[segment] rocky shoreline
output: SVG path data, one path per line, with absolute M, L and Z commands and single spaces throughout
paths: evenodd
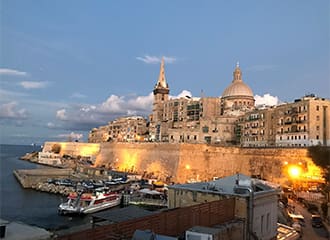
M 62 196 L 66 196 L 71 192 L 75 192 L 75 188 L 71 186 L 67 186 L 51 184 L 47 183 L 40 182 L 40 183 L 35 184 L 31 186 L 31 188 L 38 191 L 50 193 L 64 195 Z
M 32 151 L 34 152 L 28 153 L 27 153 L 23 156 L 20 157 L 21 160 L 31 161 L 32 162 L 38 162 L 38 152 Z

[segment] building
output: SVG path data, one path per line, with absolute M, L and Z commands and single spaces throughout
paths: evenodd
M 147 120 L 140 116 L 132 116 L 130 117 L 122 117 L 110 122 L 105 126 L 100 126 L 99 128 L 95 128 L 90 131 L 88 139 L 88 142 L 94 143 L 105 142 L 115 141 L 124 142 L 134 142 L 145 141 L 148 137 L 149 131 L 148 133 Z
M 206 97 L 194 98 L 187 96 L 176 99 L 169 99 L 169 88 L 165 78 L 164 61 L 162 61 L 160 73 L 158 80 L 153 91 L 154 95 L 153 112 L 150 122 L 150 137 L 152 141 L 170 142 L 177 143 L 183 142 L 194 143 L 229 144 L 237 144 L 236 132 L 237 118 L 245 113 L 254 109 L 254 99 L 252 90 L 242 81 L 242 73 L 238 64 L 233 73 L 233 78 L 232 82 L 225 90 L 222 97 Z
M 161 60 L 159 76 L 153 90 L 153 108 L 148 120 L 141 117 L 125 117 L 112 121 L 108 125 L 93 129 L 89 135 L 89 142 L 124 141 L 148 141 L 178 143 L 197 143 L 218 144 L 223 146 L 230 145 L 239 145 L 245 147 L 305 147 L 313 145 L 319 145 L 330 146 L 330 100 L 309 95 L 290 103 L 286 103 L 271 107 L 256 107 L 253 92 L 249 86 L 243 81 L 241 68 L 237 64 L 233 72 L 233 80 L 219 97 L 194 97 L 186 96 L 178 98 L 169 98 L 170 89 L 166 79 L 164 59 Z
M 264 109 L 256 109 L 239 118 L 239 124 L 241 132 L 241 145 L 255 147 L 265 146 L 288 147 L 304 147 L 316 145 L 330 146 L 330 100 L 316 97 L 313 95 L 307 95 L 291 103 L 287 103 Z
M 235 214 L 237 218 L 245 219 L 246 228 L 250 236 L 255 236 L 259 239 L 275 239 L 277 234 L 277 214 L 278 190 L 273 188 L 263 181 L 251 178 L 241 174 L 231 176 L 209 182 L 201 182 L 185 184 L 170 185 L 168 190 L 169 208 L 184 207 L 217 200 L 225 199 L 231 197 L 235 197 Z

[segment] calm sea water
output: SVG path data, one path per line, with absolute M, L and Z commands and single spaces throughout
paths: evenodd
M 39 147 L 32 146 L 12 145 L 0 145 L 0 218 L 10 221 L 17 221 L 51 230 L 55 230 L 83 224 L 89 221 L 89 217 L 77 217 L 59 216 L 57 213 L 57 208 L 60 203 L 65 200 L 62 196 L 58 195 L 40 192 L 29 189 L 23 189 L 13 174 L 13 170 L 18 169 L 24 169 L 45 168 L 43 166 L 18 159 L 27 152 L 40 151 Z

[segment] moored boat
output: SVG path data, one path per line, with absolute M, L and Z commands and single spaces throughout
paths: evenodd
M 121 201 L 121 194 L 113 192 L 111 192 L 104 188 L 96 189 L 91 193 L 87 193 L 83 191 L 71 193 L 68 196 L 68 201 L 59 205 L 58 210 L 59 214 L 85 214 L 92 213 L 110 208 L 119 205 Z

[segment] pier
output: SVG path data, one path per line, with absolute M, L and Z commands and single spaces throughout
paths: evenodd
M 41 169 L 35 169 L 25 170 L 27 169 L 21 170 L 14 170 L 14 174 L 18 181 L 19 181 L 23 188 L 32 188 L 41 182 L 45 182 L 50 178 L 56 178 L 61 179 L 68 178 L 72 175 L 73 171 L 72 169 L 66 169 L 48 168 L 45 168 Z

